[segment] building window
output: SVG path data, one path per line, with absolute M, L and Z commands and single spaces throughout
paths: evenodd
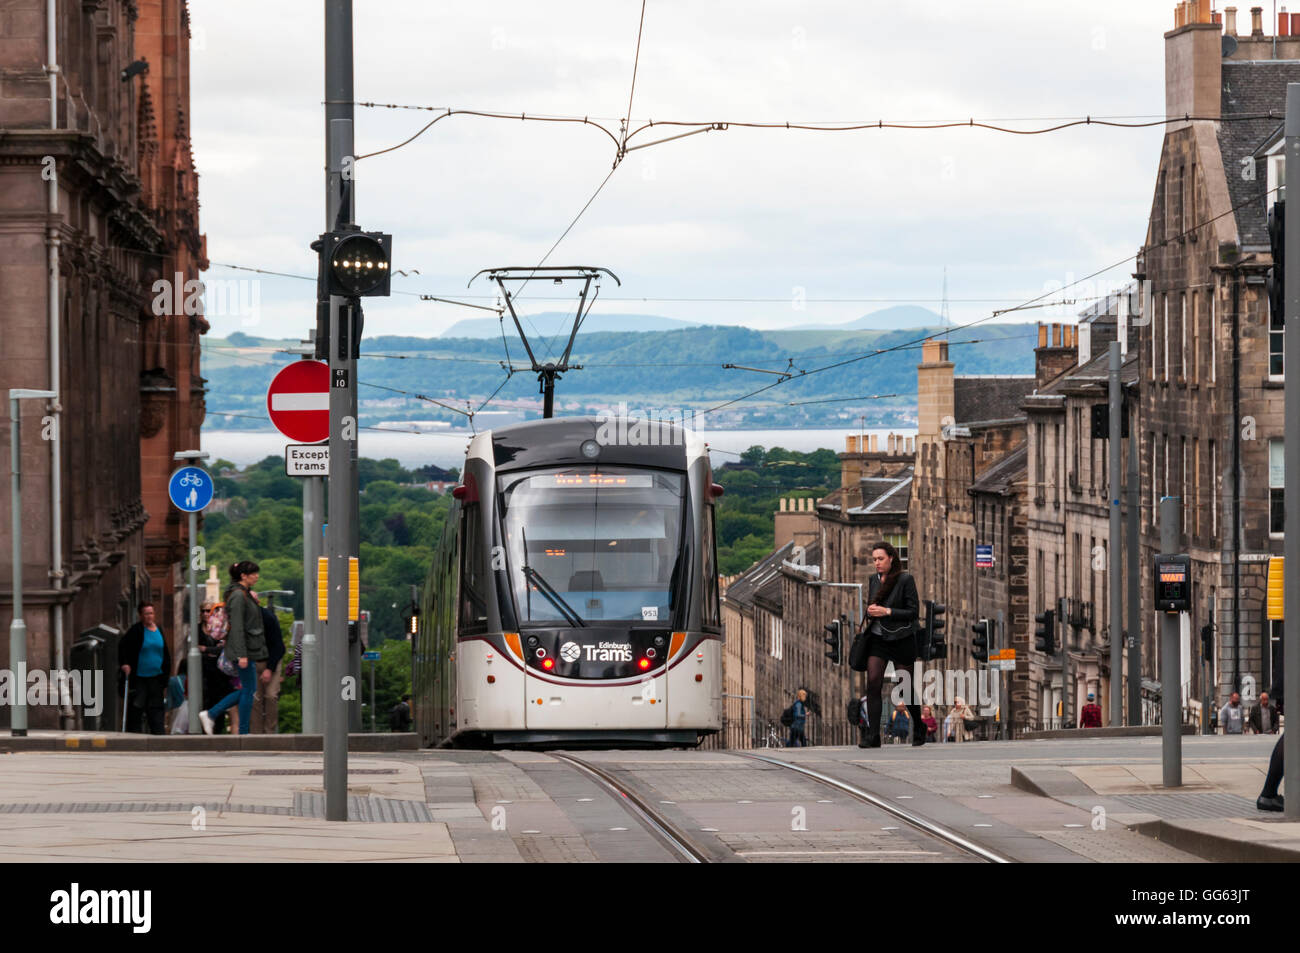
M 1187 346 L 1187 295 L 1184 291 L 1180 296 L 1180 347 L 1178 371 L 1178 378 L 1187 379 L 1188 375 Z
M 1209 293 L 1210 304 L 1209 349 L 1209 378 L 1211 385 L 1217 381 L 1217 333 L 1218 335 L 1216 304 L 1217 294 L 1217 283 Z
M 1191 321 L 1191 350 L 1190 354 L 1191 360 L 1188 376 L 1190 382 L 1199 382 L 1200 350 L 1199 299 L 1199 291 L 1192 291 Z
M 1270 314 L 1269 337 L 1269 380 L 1284 380 L 1284 328 L 1282 316 Z
M 897 549 L 901 569 L 905 571 L 908 570 L 908 538 L 907 534 L 888 534 L 883 538 Z
M 1215 440 L 1209 440 L 1210 472 L 1209 476 L 1210 492 L 1209 508 L 1211 516 L 1211 537 L 1217 537 L 1218 480 L 1217 453 Z
M 1277 538 L 1283 535 L 1285 527 L 1284 500 L 1284 439 L 1269 440 L 1269 520 L 1270 536 Z
M 1201 514 L 1203 505 L 1199 495 L 1201 460 L 1199 437 L 1193 437 L 1193 444 L 1191 479 L 1191 497 L 1192 501 L 1191 512 L 1192 523 L 1191 530 L 1193 536 L 1200 538 Z
M 1148 438 L 1151 451 L 1150 470 L 1151 504 L 1149 516 L 1149 524 L 1154 526 L 1156 522 L 1159 496 L 1158 489 L 1158 448 L 1154 432 L 1149 432 Z
M 1169 366 L 1169 296 L 1167 293 L 1163 296 L 1163 327 L 1162 358 L 1163 380 L 1168 382 L 1170 378 Z

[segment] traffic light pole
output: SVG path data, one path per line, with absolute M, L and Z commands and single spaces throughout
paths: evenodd
M 1058 601 L 1056 620 L 1060 626 L 1060 635 L 1062 678 L 1062 728 L 1072 728 L 1074 724 L 1072 716 L 1074 690 L 1070 675 L 1070 661 L 1067 634 L 1068 626 L 1067 601 L 1062 596 Z
M 1288 364 L 1292 372 L 1285 380 L 1284 417 L 1288 433 L 1284 445 L 1284 473 L 1289 475 L 1284 484 L 1285 538 L 1284 542 L 1285 566 L 1289 566 L 1292 583 L 1285 587 L 1284 605 L 1283 676 L 1294 700 L 1300 692 L 1300 585 L 1295 584 L 1300 568 L 1300 372 L 1300 272 L 1300 216 L 1294 209 L 1285 222 L 1284 248 L 1289 251 L 1283 264 L 1285 325 L 1290 332 L 1284 335 L 1284 367 Z M 1293 820 L 1300 818 L 1300 731 L 1292 730 L 1283 735 L 1284 782 L 1289 801 L 1285 802 L 1284 815 Z M 1285 155 L 1293 169 L 1300 169 L 1300 84 L 1288 84 L 1285 125 Z M 1292 703 L 1292 712 L 1299 709 Z
M 349 557 L 355 552 L 358 512 L 357 475 L 356 366 L 353 336 L 356 304 L 333 294 L 329 299 L 328 355 L 330 371 L 330 456 L 327 545 L 329 590 L 322 648 L 324 737 L 323 744 L 326 820 L 347 821 L 348 699 L 358 691 L 355 683 L 345 683 L 349 667 Z M 325 0 L 325 78 L 327 175 L 326 192 L 326 230 L 333 229 L 341 218 L 350 224 L 354 219 L 352 207 L 341 210 L 345 186 L 354 177 L 352 0 Z M 348 187 L 348 201 L 351 206 L 355 190 Z
M 1121 379 L 1122 357 L 1119 341 L 1111 341 L 1109 347 L 1109 412 L 1108 485 L 1110 502 L 1109 527 L 1109 550 L 1106 568 L 1110 606 L 1110 724 L 1117 727 L 1123 725 L 1123 638 L 1123 612 L 1121 578 L 1115 567 L 1122 564 L 1121 479 L 1121 457 L 1123 446 L 1123 421 Z
M 1129 444 L 1127 492 L 1128 496 L 1127 533 L 1128 644 L 1128 696 L 1127 725 L 1142 725 L 1141 688 L 1141 657 L 1142 653 L 1139 542 L 1140 486 L 1137 429 L 1135 423 L 1130 435 Z
M 1161 617 L 1160 661 L 1163 786 L 1169 788 L 1182 787 L 1181 756 L 1181 699 L 1180 695 L 1181 663 L 1181 621 L 1179 612 L 1162 612 Z M 1160 502 L 1159 520 L 1162 553 L 1171 554 L 1179 551 L 1181 531 L 1181 499 L 1177 497 L 1164 497 Z

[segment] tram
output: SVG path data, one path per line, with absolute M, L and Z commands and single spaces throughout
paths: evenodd
M 721 628 L 714 529 L 714 500 L 722 488 L 714 484 L 706 447 L 697 435 L 672 423 L 573 417 L 538 420 L 473 436 L 441 539 L 421 595 L 413 655 L 414 722 L 425 746 L 468 746 L 689 747 L 721 726 Z

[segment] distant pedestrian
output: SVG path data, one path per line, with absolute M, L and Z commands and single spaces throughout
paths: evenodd
M 957 695 L 954 699 L 954 704 L 944 723 L 946 740 L 950 742 L 965 742 L 973 740 L 974 736 L 973 731 L 979 725 L 974 713 L 966 703 L 963 697 Z
M 922 707 L 921 722 L 925 729 L 927 742 L 937 742 L 938 724 L 933 714 L 931 706 L 926 705 Z
M 1283 778 L 1284 763 L 1283 752 L 1283 737 L 1279 736 L 1271 755 L 1264 786 L 1257 800 L 1257 809 L 1272 812 L 1282 812 L 1284 808 L 1284 797 L 1277 792 Z M 1279 717 L 1283 712 L 1284 705 L 1283 694 L 1283 668 L 1280 657 L 1276 666 L 1272 695 Z
M 871 555 L 875 572 L 869 578 L 869 603 L 866 610 L 867 656 L 867 712 L 871 722 L 867 732 L 868 747 L 878 747 L 881 743 L 879 719 L 882 708 L 882 689 L 885 669 L 892 660 L 896 671 L 909 671 L 915 661 L 916 645 L 916 624 L 919 614 L 919 599 L 914 578 L 902 569 L 898 553 L 892 544 L 882 540 L 873 547 Z M 917 723 L 920 719 L 920 705 L 908 705 L 910 722 Z M 925 734 L 918 732 L 913 739 L 913 745 L 925 744 Z
M 894 743 L 905 743 L 911 730 L 911 721 L 907 709 L 902 702 L 898 702 L 890 720 L 890 736 Z
M 1099 728 L 1103 726 L 1102 717 L 1102 709 L 1096 702 L 1094 693 L 1089 692 L 1087 696 L 1087 703 L 1082 707 L 1079 728 Z
M 129 732 L 142 733 L 142 720 L 147 720 L 149 734 L 164 734 L 166 691 L 172 668 L 171 653 L 164 634 L 156 621 L 155 608 L 151 602 L 142 602 L 138 608 L 139 620 L 126 631 L 118 646 L 118 661 L 127 689 L 125 701 L 126 707 L 125 729 Z
M 1279 729 L 1278 709 L 1272 702 L 1268 693 L 1264 692 L 1260 696 L 1259 702 L 1251 708 L 1248 718 L 1248 723 L 1254 733 L 1259 734 L 1277 733 Z
M 1239 735 L 1243 734 L 1245 715 L 1240 699 L 1240 693 L 1233 692 L 1228 703 L 1223 706 L 1219 713 L 1218 720 L 1223 729 L 1224 734 L 1234 734 Z
M 231 565 L 229 571 L 232 582 L 225 599 L 230 628 L 226 641 L 225 652 L 227 660 L 237 666 L 240 689 L 231 692 L 210 710 L 200 712 L 200 719 L 205 733 L 212 734 L 215 722 L 231 707 L 238 705 L 239 719 L 239 734 L 248 734 L 251 726 L 252 704 L 257 682 L 257 662 L 268 659 L 261 608 L 251 592 L 259 576 L 259 567 L 253 562 L 246 560 Z
M 411 694 L 405 693 L 398 704 L 394 706 L 390 713 L 390 729 L 395 732 L 410 732 L 412 725 L 412 720 L 410 704 Z
M 808 696 L 806 689 L 799 689 L 796 694 L 796 698 L 791 707 L 792 720 L 790 726 L 789 739 L 787 747 L 809 746 L 806 734 L 806 721 L 808 713 L 807 700 Z
M 285 647 L 279 622 L 274 611 L 267 607 L 260 607 L 263 623 L 268 656 L 266 660 L 257 662 L 257 687 L 254 694 L 251 733 L 266 734 L 278 732 L 278 696 L 280 691 L 282 676 L 281 662 L 285 654 Z M 256 599 L 257 593 L 251 595 Z

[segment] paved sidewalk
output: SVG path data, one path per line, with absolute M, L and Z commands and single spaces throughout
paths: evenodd
M 1139 763 L 1054 765 L 1024 764 L 1012 767 L 1011 781 L 1017 788 L 1091 811 L 1102 810 L 1111 821 L 1207 860 L 1226 862 L 1300 862 L 1300 822 L 1284 820 L 1280 814 L 1258 811 L 1254 804 L 1266 776 L 1267 755 L 1275 739 L 1269 739 L 1267 746 L 1259 745 L 1262 756 L 1247 760 L 1188 761 L 1185 752 L 1180 789 L 1163 788 L 1163 768 L 1159 760 Z
M 323 820 L 322 757 L 248 753 L 151 755 L 122 753 L 29 753 L 0 754 L 0 861 L 452 861 L 458 860 L 447 824 L 435 819 L 425 801 L 425 782 L 418 765 L 396 758 L 349 757 L 350 816 L 363 818 L 343 825 Z

